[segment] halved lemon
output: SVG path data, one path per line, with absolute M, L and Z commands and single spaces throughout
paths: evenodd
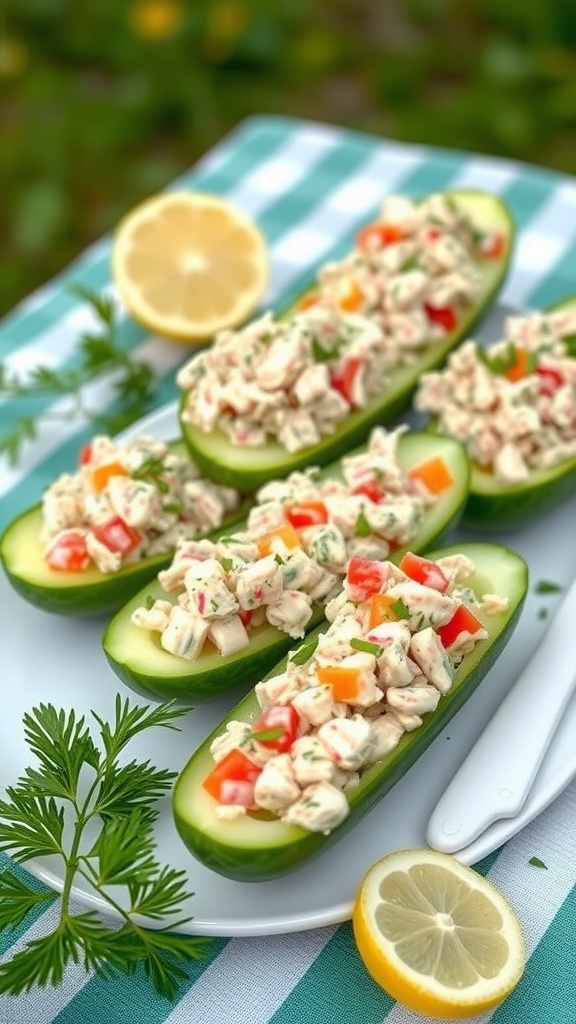
M 220 197 L 202 193 L 172 192 L 153 196 L 132 209 L 119 223 L 112 243 L 112 274 L 123 302 L 135 319 L 156 334 L 183 342 L 205 341 L 222 329 L 239 325 L 255 310 L 264 292 L 268 270 L 267 246 L 262 233 L 250 219 L 233 205 Z
M 372 865 L 362 880 L 353 909 L 353 931 L 359 954 L 372 977 L 388 994 L 411 1010 L 436 1018 L 462 1018 L 476 1015 L 502 1002 L 517 985 L 525 966 L 525 946 L 519 922 L 513 910 L 501 893 L 487 880 L 449 855 L 429 850 L 408 850 L 391 853 Z

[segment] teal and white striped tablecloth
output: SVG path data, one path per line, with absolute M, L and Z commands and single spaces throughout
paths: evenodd
M 576 181 L 556 173 L 490 157 L 397 143 L 314 123 L 273 117 L 257 117 L 247 120 L 171 187 L 203 190 L 227 196 L 258 222 L 269 244 L 273 271 L 264 305 L 283 306 L 302 288 L 317 265 L 347 249 L 359 224 L 371 217 L 384 194 L 394 191 L 416 196 L 447 187 L 477 187 L 504 196 L 517 221 L 519 242 L 501 300 L 513 306 L 542 307 L 576 291 Z M 16 999 L 0 996 L 0 1024 L 233 1024 L 417 1024 L 419 1019 L 392 1002 L 369 978 L 356 955 L 349 923 L 286 935 L 212 940 L 207 957 L 191 965 L 189 978 L 171 1003 L 157 997 L 144 975 L 103 982 L 72 966 L 59 989 L 32 992 Z M 538 818 L 478 867 L 498 884 L 521 916 L 530 959 L 521 985 L 500 1009 L 479 1019 L 506 1024 L 576 1024 L 576 783 L 572 783 Z M 34 365 L 72 366 L 79 332 L 91 326 L 90 312 L 67 289 L 72 280 L 99 290 L 109 286 L 109 239 L 91 246 L 68 270 L 25 301 L 0 323 L 0 360 L 18 373 Z M 0 529 L 20 510 L 37 500 L 41 490 L 56 474 L 73 464 L 80 444 L 88 437 L 88 429 L 79 421 L 60 422 L 46 418 L 41 433 L 16 468 L 0 463 Z M 156 404 L 175 398 L 174 369 L 186 357 L 181 347 L 150 338 L 127 318 L 120 329 L 124 344 L 150 361 L 163 379 Z M 0 956 L 6 958 L 49 927 L 52 910 L 16 931 L 0 933 Z M 87 388 L 87 401 L 104 405 L 112 400 L 112 380 L 104 378 Z M 13 401 L 0 403 L 0 432 L 20 411 Z M 528 864 L 534 853 L 547 865 L 544 871 Z M 37 401 L 34 412 L 49 411 L 49 406 Z M 2 629 L 9 628 L 9 609 L 4 612 Z

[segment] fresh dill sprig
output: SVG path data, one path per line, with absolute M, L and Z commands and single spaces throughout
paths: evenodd
M 65 400 L 64 407 L 37 415 L 24 413 L 0 438 L 0 455 L 4 455 L 12 467 L 18 463 L 25 443 L 37 437 L 42 423 L 54 418 L 67 420 L 82 416 L 97 431 L 114 434 L 139 418 L 147 411 L 156 389 L 156 374 L 149 364 L 136 358 L 122 348 L 117 339 L 118 318 L 113 300 L 76 283 L 69 291 L 91 306 L 101 326 L 97 333 L 85 332 L 78 341 L 77 352 L 81 360 L 78 366 L 61 369 L 39 366 L 35 367 L 24 378 L 13 373 L 0 362 L 0 398 L 28 400 L 49 396 Z M 81 388 L 105 372 L 111 372 L 115 375 L 112 386 L 117 409 L 108 413 L 86 406 Z
M 34 939 L 0 966 L 0 992 L 17 996 L 36 987 L 61 984 L 67 964 L 78 963 L 105 979 L 119 973 L 131 975 L 141 964 L 160 996 L 174 998 L 180 981 L 187 977 L 186 961 L 205 955 L 206 941 L 174 931 L 191 919 L 182 917 L 182 905 L 192 894 L 186 889 L 186 872 L 162 865 L 156 860 L 153 829 L 158 813 L 155 803 L 170 789 L 176 774 L 144 762 L 120 760 L 120 755 L 136 735 L 153 727 L 176 728 L 175 722 L 188 710 L 169 703 L 152 707 L 133 706 L 117 694 L 112 725 L 93 712 L 100 738 L 97 744 L 84 717 L 42 703 L 24 716 L 24 733 L 29 748 L 39 764 L 28 768 L 0 802 L 0 848 L 20 863 L 47 856 L 58 856 L 62 864 L 63 892 L 37 892 L 9 870 L 0 874 L 0 927 L 14 929 L 26 921 L 27 914 L 40 905 L 59 902 L 58 922 L 50 933 Z M 74 914 L 70 900 L 74 883 L 81 880 L 98 893 L 121 923 L 111 929 L 94 909 Z

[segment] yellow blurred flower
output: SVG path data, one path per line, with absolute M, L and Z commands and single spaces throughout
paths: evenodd
M 131 6 L 130 17 L 131 30 L 139 37 L 148 40 L 162 40 L 175 34 L 183 23 L 186 13 L 185 6 L 178 0 L 139 0 Z
M 29 53 L 25 45 L 17 39 L 11 38 L 4 38 L 0 40 L 0 77 L 7 78 L 15 78 L 24 72 L 28 66 L 29 62 Z
M 245 5 L 235 0 L 222 0 L 211 5 L 208 13 L 203 50 L 207 59 L 216 62 L 220 62 L 229 58 L 233 52 L 235 42 L 244 32 L 248 23 L 248 13 Z

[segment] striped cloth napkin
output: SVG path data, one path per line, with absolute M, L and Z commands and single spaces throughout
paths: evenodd
M 576 182 L 553 172 L 484 156 L 397 143 L 310 122 L 257 116 L 246 121 L 171 187 L 205 190 L 227 196 L 258 222 L 268 240 L 272 261 L 271 282 L 263 306 L 284 306 L 303 288 L 317 265 L 346 251 L 359 224 L 369 219 L 387 192 L 417 196 L 449 187 L 479 188 L 502 195 L 512 210 L 519 229 L 518 246 L 500 302 L 517 308 L 546 306 L 576 291 Z M 143 974 L 104 982 L 72 966 L 57 990 L 34 991 L 16 998 L 0 996 L 0 1024 L 174 1024 L 235 1022 L 242 1024 L 418 1024 L 420 1018 L 397 1005 L 370 981 L 356 953 L 348 921 L 288 934 L 212 939 L 207 957 L 191 964 L 189 977 L 171 1002 L 158 997 Z M 572 783 L 540 816 L 476 867 L 499 886 L 522 918 L 530 960 L 520 986 L 501 1008 L 476 1020 L 507 1024 L 576 1024 L 576 784 Z M 109 279 L 109 239 L 104 239 L 85 252 L 73 266 L 21 304 L 0 325 L 0 357 L 7 367 L 19 373 L 34 365 L 72 366 L 78 335 L 93 326 L 90 310 L 69 292 L 71 281 L 114 294 Z M 0 528 L 38 497 L 43 487 L 74 462 L 79 447 L 89 437 L 89 429 L 78 420 L 62 422 L 46 418 L 39 436 L 16 468 L 0 463 Z M 148 337 L 126 317 L 120 327 L 122 343 L 152 363 L 162 380 L 157 399 L 158 406 L 175 397 L 174 372 L 183 359 L 183 349 Z M 15 931 L 0 933 L 0 958 L 7 959 L 33 938 L 50 929 L 55 910 L 48 909 Z M 105 377 L 85 388 L 87 402 L 104 407 L 111 403 L 113 381 Z M 17 406 L 8 400 L 0 405 L 0 426 L 20 415 Z M 0 864 L 28 878 L 3 855 Z M 34 408 L 38 416 L 51 408 L 40 400 Z M 3 764 L 0 782 L 14 781 Z M 547 867 L 538 869 L 529 862 L 536 855 Z

